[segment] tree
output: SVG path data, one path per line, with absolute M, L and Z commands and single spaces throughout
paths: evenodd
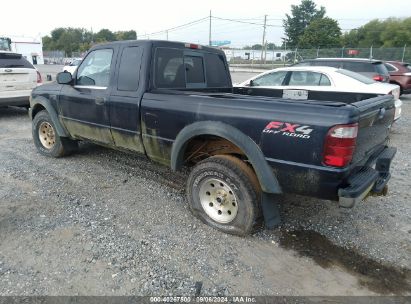
M 300 5 L 291 5 L 291 15 L 286 14 L 286 17 L 283 21 L 284 30 L 286 37 L 285 41 L 289 47 L 297 47 L 299 42 L 300 36 L 302 36 L 305 30 L 309 25 L 313 21 L 324 17 L 326 12 L 325 8 L 321 6 L 320 9 L 317 9 L 316 4 L 311 0 L 302 0 Z
M 250 48 L 253 50 L 262 50 L 262 45 L 260 44 L 255 44 Z
M 55 50 L 61 50 L 65 52 L 67 57 L 71 57 L 73 52 L 85 52 L 96 42 L 98 43 L 103 42 L 121 40 L 133 40 L 137 39 L 135 30 L 125 31 L 119 31 L 114 33 L 107 29 L 103 29 L 94 34 L 90 31 L 83 28 L 60 28 L 62 27 L 52 30 L 50 36 L 46 36 L 42 37 L 43 46 L 44 50 L 52 51 Z
M 404 44 L 411 45 L 411 17 L 403 19 L 391 18 L 382 21 L 377 19 L 371 21 L 357 29 L 350 30 L 342 35 L 341 40 L 341 44 L 345 46 L 356 47 L 368 47 L 372 46 L 377 47 L 403 47 Z
M 136 31 L 132 30 L 128 31 L 119 31 L 115 32 L 115 34 L 116 40 L 120 41 L 123 40 L 136 40 L 137 38 L 137 36 Z
M 340 42 L 341 30 L 339 26 L 337 21 L 331 18 L 326 17 L 324 18 L 316 19 L 311 22 L 307 27 L 304 32 L 301 37 L 300 35 L 298 47 L 302 48 L 333 47 L 340 46 Z
M 267 50 L 271 50 L 279 48 L 273 43 L 267 43 L 266 48 Z
M 116 41 L 116 37 L 115 34 L 108 29 L 102 29 L 94 35 L 94 40 L 97 42 L 105 42 Z

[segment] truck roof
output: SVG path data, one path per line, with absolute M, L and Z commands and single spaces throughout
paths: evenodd
M 141 45 L 150 44 L 156 46 L 167 47 L 180 48 L 199 49 L 209 51 L 216 53 L 220 53 L 224 54 L 224 52 L 218 48 L 187 42 L 172 41 L 164 40 L 126 40 L 122 41 L 117 41 L 104 43 L 96 45 L 91 49 L 105 47 L 112 45 L 128 45 L 143 44 Z

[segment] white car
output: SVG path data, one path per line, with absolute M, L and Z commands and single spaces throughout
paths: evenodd
M 42 82 L 41 75 L 29 61 L 28 61 L 20 54 L 8 51 L 0 51 L 0 106 L 29 106 L 29 100 L 32 89 L 41 84 Z
M 400 87 L 397 85 L 386 83 L 377 82 L 369 78 L 357 73 L 348 70 L 335 68 L 333 67 L 301 66 L 299 67 L 288 67 L 271 70 L 258 75 L 241 83 L 234 85 L 240 87 L 253 87 L 277 89 L 281 89 L 293 93 L 291 90 L 333 91 L 340 92 L 366 93 L 375 94 L 390 94 L 394 96 L 396 109 L 394 121 L 400 118 L 402 102 L 399 98 L 400 94 Z
M 82 59 L 77 59 L 73 60 L 70 64 L 63 67 L 63 72 L 69 72 L 73 75 L 80 63 L 81 63 Z

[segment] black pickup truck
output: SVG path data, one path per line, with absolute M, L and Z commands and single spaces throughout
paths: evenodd
M 187 183 L 188 202 L 193 213 L 206 223 L 227 233 L 242 235 L 249 234 L 261 218 L 268 228 L 279 224 L 278 195 L 284 193 L 294 193 L 336 201 L 343 207 L 351 207 L 369 194 L 385 194 L 390 176 L 390 165 L 397 149 L 387 146 L 390 128 L 393 122 L 395 108 L 392 96 L 318 92 L 308 92 L 305 99 L 293 98 L 299 92 L 232 87 L 229 70 L 224 54 L 221 50 L 198 45 L 164 41 L 126 41 L 95 46 L 88 52 L 74 75 L 66 72 L 57 74 L 57 83 L 46 84 L 33 90 L 30 103 L 34 144 L 40 153 L 48 156 L 59 157 L 75 151 L 79 140 L 85 140 L 122 150 L 142 153 L 152 160 L 178 170 L 185 166 L 191 169 Z

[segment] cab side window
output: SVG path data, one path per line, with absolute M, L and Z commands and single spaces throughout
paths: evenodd
M 125 47 L 122 53 L 119 69 L 119 72 L 117 86 L 118 91 L 137 91 L 139 84 L 140 70 L 142 54 L 142 47 Z
M 107 87 L 109 85 L 111 64 L 113 55 L 113 49 L 98 49 L 100 50 L 95 50 L 88 54 L 88 55 L 81 64 L 78 69 L 76 80 L 76 85 L 85 86 Z

